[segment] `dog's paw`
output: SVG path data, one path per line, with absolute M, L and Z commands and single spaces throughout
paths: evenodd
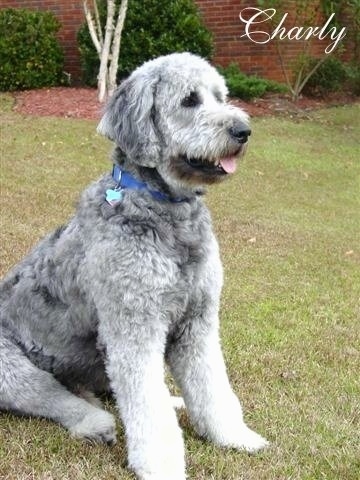
M 260 435 L 246 426 L 240 429 L 233 438 L 228 440 L 227 446 L 240 450 L 244 450 L 250 453 L 254 453 L 265 448 L 269 446 L 269 442 Z
M 176 475 L 172 474 L 169 477 L 169 474 L 160 472 L 158 473 L 153 473 L 143 472 L 139 471 L 138 473 L 137 471 L 137 476 L 138 480 L 186 480 L 186 476 L 183 474 Z
M 183 453 L 177 444 L 173 442 L 168 445 L 158 446 L 157 450 L 152 451 L 150 456 L 147 455 L 146 451 L 141 452 L 137 452 L 136 458 L 136 462 L 129 460 L 129 468 L 135 473 L 138 480 L 186 480 L 185 463 Z M 170 444 L 173 448 L 168 448 Z M 147 461 L 143 459 L 145 458 L 149 459 Z
M 173 444 L 173 451 L 168 453 L 163 456 L 159 456 L 159 452 L 154 452 L 148 462 L 142 462 L 143 456 L 138 457 L 137 465 L 130 461 L 129 464 L 129 468 L 135 472 L 138 480 L 186 480 L 185 465 L 183 454 L 179 455 L 176 455 L 176 444 Z
M 239 436 L 238 440 L 234 446 L 236 448 L 240 450 L 245 450 L 250 453 L 255 453 L 269 446 L 269 442 L 264 438 L 260 435 L 247 427 L 239 431 Z
M 116 428 L 114 416 L 106 411 L 99 409 L 92 409 L 82 420 L 71 427 L 69 429 L 72 435 L 79 438 L 82 438 L 88 441 L 98 443 L 105 443 L 109 445 L 114 445 L 116 442 Z

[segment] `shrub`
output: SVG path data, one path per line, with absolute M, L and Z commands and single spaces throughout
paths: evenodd
M 349 91 L 355 95 L 360 95 L 360 65 L 357 63 L 353 63 L 345 65 L 346 73 L 346 84 Z
M 304 94 L 312 96 L 324 96 L 329 93 L 342 90 L 344 86 L 347 76 L 346 66 L 336 57 L 330 56 L 324 61 L 312 75 L 304 86 L 303 91 Z M 306 71 L 309 73 L 319 60 L 315 58 L 310 58 L 307 63 Z
M 192 0 L 170 0 L 163 2 L 156 0 L 133 0 L 129 1 L 121 42 L 118 76 L 120 78 L 127 76 L 133 69 L 147 60 L 166 54 L 178 51 L 189 51 L 207 58 L 211 56 L 213 48 L 212 36 L 203 24 L 198 10 Z M 84 82 L 89 85 L 96 86 L 99 67 L 99 59 L 90 37 L 86 23 L 84 23 L 78 32 L 78 42 L 81 55 Z M 106 6 L 104 0 L 100 0 L 99 9 L 102 26 L 106 24 Z
M 235 62 L 226 67 L 218 67 L 219 72 L 225 77 L 230 96 L 240 98 L 244 100 L 249 100 L 256 97 L 262 97 L 265 93 L 274 92 L 283 93 L 287 91 L 287 87 L 276 82 L 251 75 L 247 75 L 240 71 L 239 67 Z
M 313 96 L 325 96 L 330 93 L 340 91 L 356 95 L 360 95 L 360 67 L 358 63 L 344 63 L 335 57 L 328 57 L 318 68 L 308 81 L 303 90 L 306 95 Z M 308 71 L 315 65 L 318 60 L 313 58 L 309 58 L 307 67 Z
M 34 11 L 23 9 L 1 9 L 0 14 L 0 91 L 7 91 L 19 89 L 36 88 L 59 84 L 63 74 L 63 52 L 55 35 L 61 25 L 51 12 Z

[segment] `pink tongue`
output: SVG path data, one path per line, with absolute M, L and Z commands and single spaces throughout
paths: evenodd
M 235 157 L 227 157 L 220 159 L 220 164 L 223 169 L 226 173 L 233 173 L 237 170 L 236 169 L 237 166 Z

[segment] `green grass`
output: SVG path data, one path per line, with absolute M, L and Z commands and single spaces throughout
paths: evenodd
M 243 404 L 247 422 L 271 441 L 272 445 L 268 451 L 255 456 L 219 449 L 196 438 L 184 412 L 179 418 L 185 434 L 189 478 L 200 480 L 357 480 L 360 475 L 360 118 L 360 105 L 315 111 L 308 120 L 297 121 L 271 117 L 255 120 L 248 154 L 234 179 L 210 190 L 207 197 L 221 248 L 225 277 L 221 314 L 223 346 L 232 383 Z M 94 122 L 65 119 L 23 117 L 12 112 L 9 97 L 0 96 L 1 126 L 1 272 L 5 273 L 41 236 L 70 216 L 79 191 L 102 172 L 110 168 L 108 160 L 109 143 L 96 135 Z M 5 414 L 0 417 L 0 479 L 78 480 L 133 479 L 125 469 L 126 455 L 122 428 L 119 423 L 119 443 L 113 448 L 87 445 L 70 438 L 66 431 L 46 420 L 17 418 Z

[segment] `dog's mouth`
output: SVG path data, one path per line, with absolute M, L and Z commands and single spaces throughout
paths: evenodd
M 179 179 L 191 184 L 197 185 L 202 184 L 209 184 L 219 183 L 227 177 L 235 172 L 237 167 L 238 159 L 243 156 L 246 150 L 246 145 L 241 145 L 235 150 L 231 151 L 225 155 L 214 158 L 196 157 L 191 157 L 184 154 L 174 157 L 171 161 L 171 169 L 174 175 Z
M 232 174 L 236 171 L 237 165 L 237 160 L 241 149 L 240 149 L 232 155 L 223 157 L 213 160 L 206 159 L 202 158 L 196 158 L 194 157 L 190 158 L 185 155 L 182 157 L 185 163 L 195 170 L 204 174 L 214 175 L 218 175 L 220 176 L 225 175 Z

